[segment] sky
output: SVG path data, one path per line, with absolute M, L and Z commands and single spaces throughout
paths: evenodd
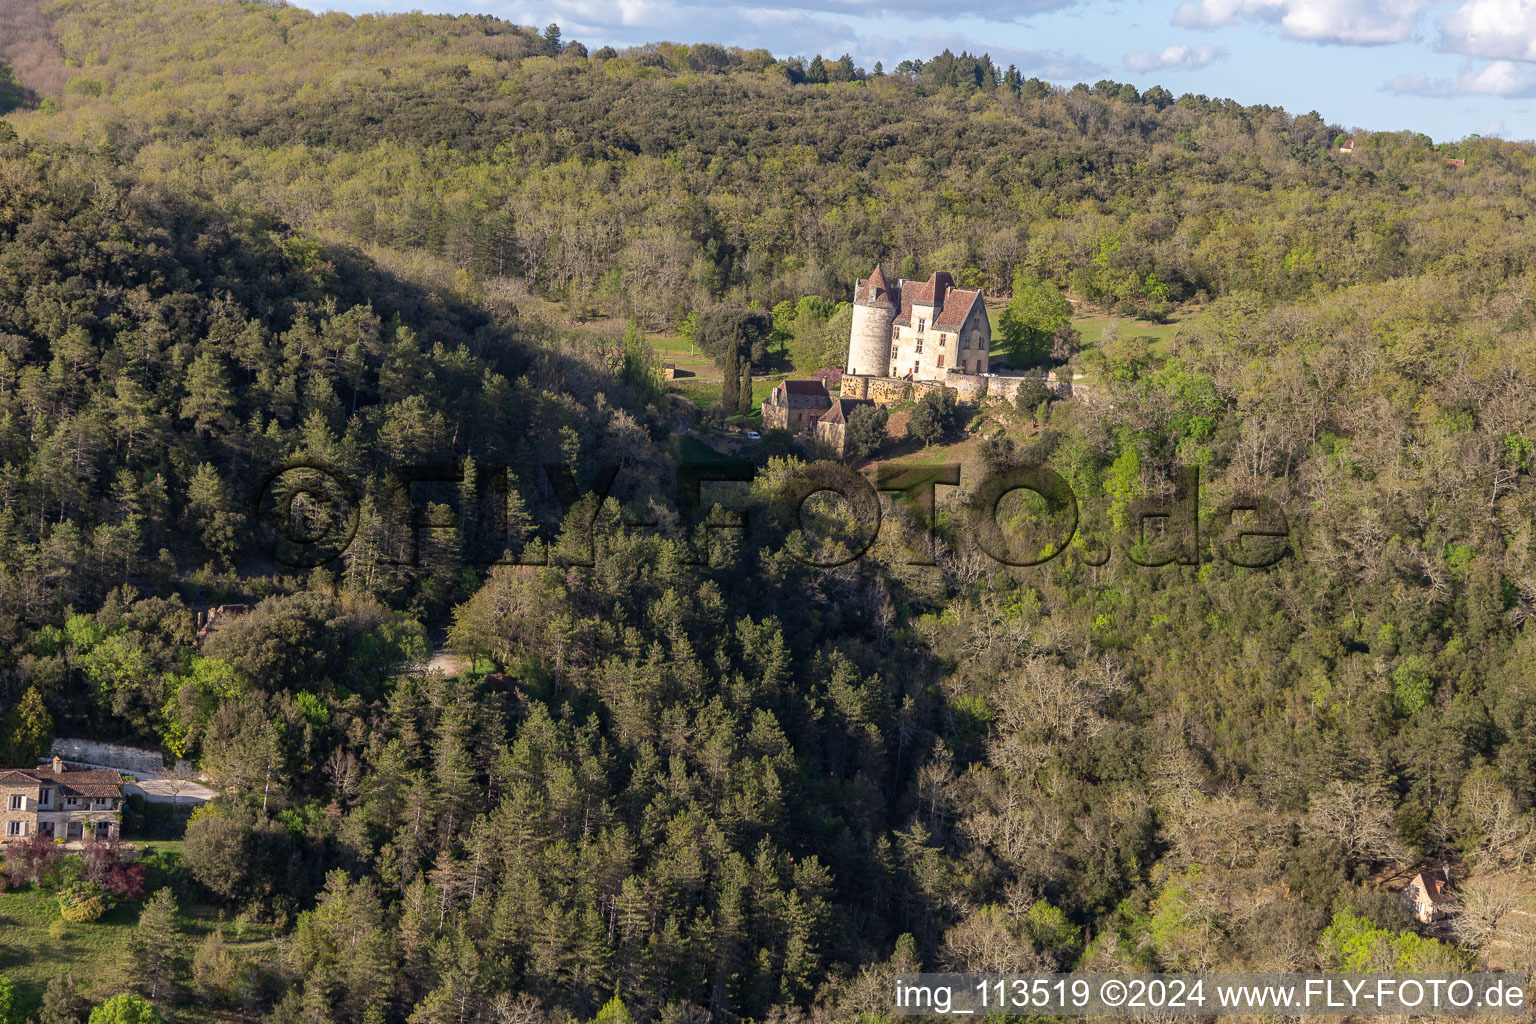
M 360 13 L 417 9 L 445 13 L 490 13 L 525 26 L 560 25 L 564 36 L 592 47 L 664 41 L 767 48 L 778 57 L 851 54 L 863 68 L 882 60 L 888 71 L 904 58 L 924 59 L 945 49 L 990 53 L 995 62 L 1063 86 L 1108 78 L 1145 88 L 1160 84 L 1177 95 L 1189 92 L 1284 107 L 1294 114 L 1316 111 L 1330 124 L 1376 131 L 1411 129 L 1445 142 L 1476 134 L 1522 140 L 1536 137 L 1536 0 L 1150 0 L 1134 4 L 1116 0 L 762 0 L 763 6 L 722 6 L 686 0 L 300 0 L 309 9 Z

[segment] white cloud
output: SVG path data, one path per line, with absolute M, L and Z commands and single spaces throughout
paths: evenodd
M 1485 125 L 1480 129 L 1479 134 L 1486 137 L 1501 138 L 1504 136 L 1507 130 L 1506 122 L 1502 119 L 1497 119 Z
M 1425 11 L 1433 4 L 1434 0 L 1186 0 L 1176 11 L 1172 22 L 1179 27 L 1203 29 L 1223 27 L 1247 20 L 1277 23 L 1286 37 L 1305 41 L 1362 45 L 1372 45 L 1402 42 L 1413 36 Z
M 1441 22 L 1442 37 L 1441 48 L 1448 51 L 1479 57 L 1526 61 L 1536 61 L 1536 0 L 1469 0 L 1447 13 Z
M 616 41 L 617 30 L 640 30 L 648 42 L 671 37 L 683 42 L 704 39 L 715 26 L 765 23 L 838 25 L 851 32 L 838 16 L 934 17 L 938 12 L 931 0 L 774 0 L 772 7 L 748 8 L 690 0 L 550 0 L 541 4 L 520 0 L 472 0 L 478 8 L 523 25 L 540 25 L 557 21 L 569 37 L 582 35 Z M 991 21 L 1017 22 L 1030 15 L 1073 7 L 1084 0 L 954 0 L 942 7 L 943 16 L 970 16 Z M 367 6 L 376 0 L 344 0 L 344 5 Z M 744 46 L 735 39 L 718 38 L 721 43 Z M 395 0 L 393 6 L 403 9 L 406 0 Z
M 1398 76 L 1387 83 L 1385 89 L 1394 93 L 1435 97 L 1448 97 L 1482 95 L 1515 98 L 1536 96 L 1536 70 L 1510 61 L 1495 61 L 1481 69 L 1467 71 L 1455 79 L 1432 79 L 1423 74 Z
M 1223 51 L 1207 43 L 1194 46 L 1172 45 L 1158 51 L 1149 49 L 1137 51 L 1124 56 L 1123 64 L 1130 71 L 1142 73 L 1160 70 L 1192 70 L 1202 68 L 1223 56 Z

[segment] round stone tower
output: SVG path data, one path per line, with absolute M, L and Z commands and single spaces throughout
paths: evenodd
M 893 325 L 900 301 L 899 293 L 889 288 L 878 264 L 868 279 L 857 282 L 853 303 L 851 332 L 846 372 L 851 375 L 889 376 Z

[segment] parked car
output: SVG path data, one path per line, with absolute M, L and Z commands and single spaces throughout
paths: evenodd
M 756 441 L 761 439 L 761 434 L 756 431 L 748 431 L 747 435 L 748 439 Z

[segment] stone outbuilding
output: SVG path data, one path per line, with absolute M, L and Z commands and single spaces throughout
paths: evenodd
M 876 403 L 869 399 L 847 398 L 840 398 L 815 422 L 815 433 L 817 440 L 830 447 L 839 459 L 844 458 L 846 454 L 847 430 L 848 420 L 855 410 L 862 406 L 874 407 Z
M 785 380 L 775 387 L 764 400 L 762 407 L 762 422 L 764 429 L 782 429 L 797 433 L 812 430 L 818 420 L 834 403 L 821 380 Z

